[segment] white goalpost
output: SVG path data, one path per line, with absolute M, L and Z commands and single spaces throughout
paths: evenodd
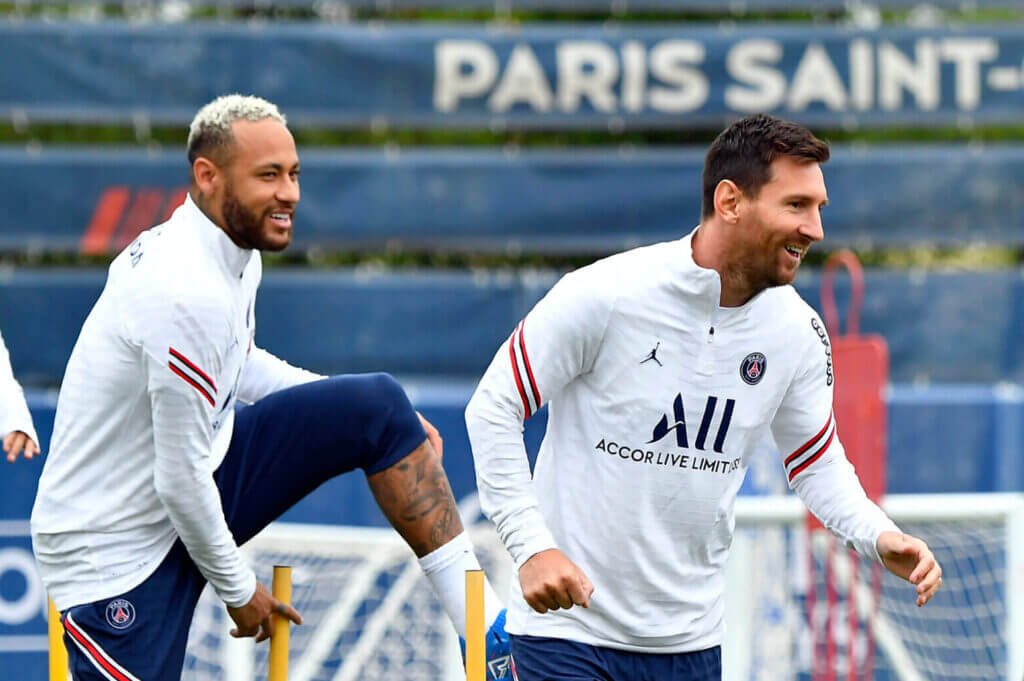
M 740 497 L 736 507 L 737 526 L 728 569 L 726 604 L 727 639 L 723 647 L 724 681 L 780 681 L 824 678 L 853 679 L 849 666 L 864 667 L 866 657 L 877 681 L 956 681 L 1024 678 L 1024 494 L 977 494 L 969 495 L 890 495 L 883 505 L 902 528 L 927 540 L 944 567 L 944 585 L 935 599 L 924 608 L 916 608 L 913 587 L 887 574 L 877 590 L 872 587 L 870 569 L 862 560 L 857 567 L 845 549 L 828 554 L 805 529 L 805 507 L 794 497 Z M 417 681 L 452 681 L 463 677 L 455 633 L 410 551 L 393 530 L 278 523 L 270 527 L 244 547 L 262 580 L 268 580 L 273 564 L 293 565 L 293 602 L 307 622 L 291 631 L 291 681 L 370 681 L 399 678 Z M 248 681 L 266 677 L 267 648 L 229 638 L 230 621 L 215 597 L 206 592 L 194 619 L 184 677 L 185 681 Z M 830 562 L 832 606 L 841 624 L 831 631 L 838 660 L 832 676 L 817 676 L 812 628 L 822 624 L 825 602 L 808 598 L 820 585 L 825 560 Z M 481 561 L 500 594 L 512 578 L 511 563 L 489 523 L 469 529 Z

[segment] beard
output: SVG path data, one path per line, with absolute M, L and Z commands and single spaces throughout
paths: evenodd
M 283 241 L 272 241 L 265 232 L 263 228 L 265 213 L 257 213 L 246 208 L 239 200 L 229 183 L 225 188 L 225 193 L 222 206 L 222 215 L 228 230 L 240 243 L 244 247 L 264 251 L 280 251 L 287 247 L 290 238 Z
M 790 270 L 781 264 L 779 252 L 785 245 L 771 238 L 752 243 L 746 243 L 742 249 L 742 254 L 736 260 L 737 265 L 733 268 L 736 280 L 744 282 L 745 286 L 754 295 L 766 289 L 791 284 L 795 277 L 796 269 Z M 754 227 L 759 230 L 763 227 L 759 224 Z

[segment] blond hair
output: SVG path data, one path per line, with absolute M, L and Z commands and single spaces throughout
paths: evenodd
M 274 104 L 260 97 L 237 94 L 219 96 L 201 108 L 196 114 L 190 125 L 187 144 L 188 158 L 190 165 L 200 156 L 222 156 L 233 142 L 232 125 L 238 120 L 258 121 L 270 119 L 287 126 L 287 120 Z

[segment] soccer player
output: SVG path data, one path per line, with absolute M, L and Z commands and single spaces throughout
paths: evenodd
M 0 434 L 3 438 L 3 448 L 8 462 L 14 462 L 23 452 L 26 459 L 30 459 L 39 452 L 38 439 L 24 395 L 22 388 L 15 378 L 10 363 L 9 354 L 1 333 L 0 336 Z
M 213 100 L 196 114 L 187 136 L 191 181 L 188 197 L 167 222 L 145 232 L 112 262 L 104 290 L 84 324 L 69 361 L 58 402 L 52 446 L 41 477 L 31 521 L 33 544 L 42 580 L 62 615 L 72 674 L 77 681 L 169 681 L 180 677 L 192 615 L 203 585 L 209 581 L 235 622 L 232 635 L 268 638 L 272 612 L 301 624 L 299 612 L 275 600 L 244 560 L 238 547 L 330 477 L 361 468 L 383 513 L 412 548 L 460 634 L 465 622 L 464 570 L 480 567 L 463 529 L 441 460 L 441 440 L 436 430 L 414 411 L 402 387 L 387 374 L 323 377 L 292 366 L 255 345 L 255 298 L 261 277 L 261 251 L 280 251 L 290 243 L 299 191 L 299 158 L 285 119 L 273 104 L 259 98 L 230 95 Z M 488 587 L 485 608 L 492 630 L 490 656 L 499 658 L 504 610 Z M 236 402 L 251 404 L 236 412 Z
M 789 284 L 809 247 L 824 237 L 820 211 L 828 202 L 821 166 L 829 157 L 829 147 L 803 127 L 764 114 L 741 119 L 719 135 L 707 153 L 704 170 L 702 218 L 699 227 L 683 238 L 614 255 L 564 276 L 524 319 L 497 352 L 466 411 L 483 511 L 493 520 L 518 569 L 507 612 L 514 672 L 520 681 L 585 679 L 705 681 L 720 679 L 725 562 L 734 526 L 733 504 L 757 442 L 768 426 L 782 454 L 788 483 L 822 522 L 854 549 L 916 585 L 916 604 L 925 605 L 941 583 L 941 569 L 924 541 L 904 534 L 866 497 L 840 443 L 832 412 L 833 388 L 823 324 Z M 547 403 L 547 429 L 532 479 L 521 434 L 523 421 Z

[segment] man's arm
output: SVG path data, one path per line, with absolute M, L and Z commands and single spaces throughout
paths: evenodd
M 7 460 L 12 463 L 23 452 L 27 460 L 39 452 L 38 439 L 22 389 L 13 374 L 7 349 L 0 334 L 0 436 L 3 436 L 3 448 L 7 455 Z
M 279 605 L 259 584 L 234 541 L 224 516 L 212 469 L 213 418 L 225 399 L 217 382 L 224 359 L 221 348 L 227 348 L 230 328 L 215 304 L 194 298 L 155 305 L 150 311 L 146 324 L 138 326 L 141 345 L 146 358 L 146 386 L 150 399 L 155 453 L 154 486 L 176 531 L 197 567 L 225 603 L 237 626 L 234 634 L 242 636 L 257 635 L 260 641 L 269 633 L 270 613 Z M 297 622 L 300 618 L 293 609 L 281 609 L 280 614 Z
M 941 569 L 925 543 L 918 538 L 905 535 L 865 493 L 839 439 L 837 425 L 832 411 L 833 390 L 825 364 L 827 360 L 816 335 L 800 355 L 802 362 L 772 422 L 773 435 L 782 455 L 788 483 L 823 525 L 863 556 L 881 562 L 893 573 L 917 585 L 919 606 L 930 600 L 941 581 Z
M 482 510 L 493 522 L 519 570 L 525 600 L 538 612 L 587 604 L 593 588 L 585 574 L 559 550 L 538 506 L 522 435 L 524 421 L 575 378 L 589 371 L 600 347 L 611 307 L 585 270 L 564 277 L 527 316 L 500 347 L 466 408 L 466 422 L 472 446 Z
M 247 403 L 253 403 L 276 391 L 321 379 L 324 376 L 292 365 L 254 344 L 247 357 L 239 384 L 238 400 Z

